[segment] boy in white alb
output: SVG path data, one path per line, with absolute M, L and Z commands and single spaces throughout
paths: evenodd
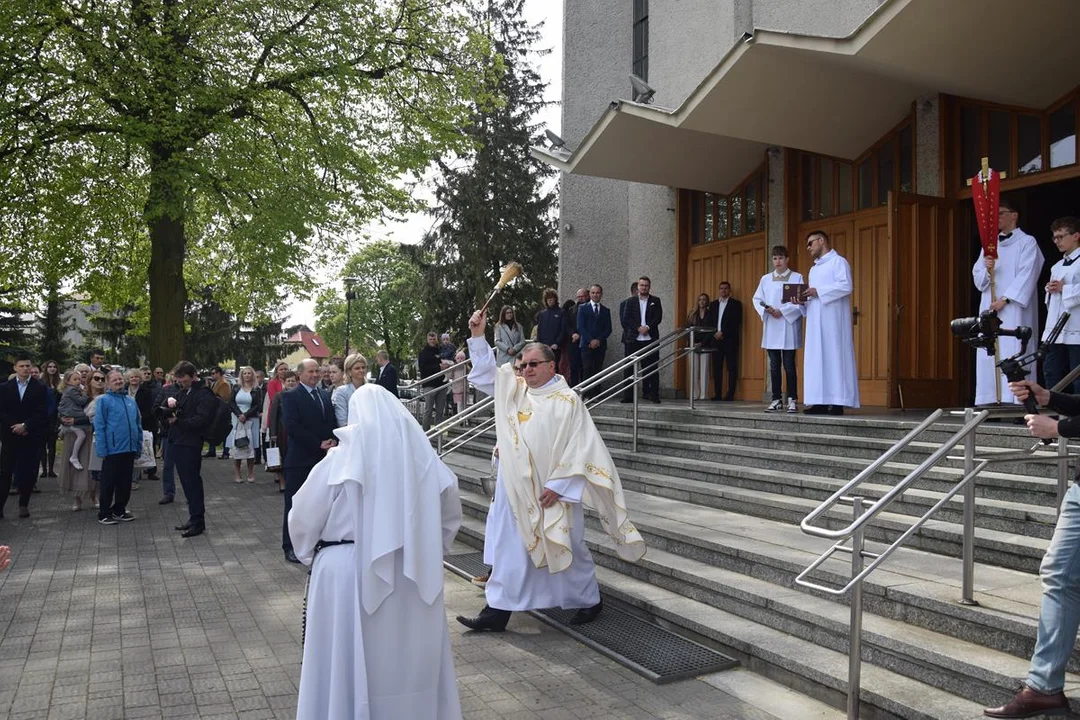
M 1064 257 L 1051 268 L 1050 279 L 1045 288 L 1045 297 L 1047 308 L 1046 327 L 1041 338 L 1045 342 L 1061 314 L 1066 312 L 1071 315 L 1055 342 L 1049 349 L 1044 361 L 1044 373 L 1047 388 L 1052 388 L 1080 363 L 1080 263 L 1075 262 L 1080 258 L 1080 220 L 1074 217 L 1063 217 L 1054 221 L 1051 226 L 1054 244 Z M 1080 380 L 1076 380 L 1071 385 L 1061 389 L 1063 393 L 1080 394 Z
M 753 297 L 753 306 L 763 323 L 761 347 L 768 351 L 772 400 L 765 412 L 777 412 L 785 409 L 781 370 L 786 377 L 786 410 L 790 413 L 797 413 L 797 373 L 795 361 L 795 353 L 802 343 L 802 319 L 806 313 L 805 305 L 782 301 L 784 284 L 804 284 L 803 275 L 788 268 L 789 256 L 786 247 L 778 245 L 772 248 L 773 272 L 763 275 Z

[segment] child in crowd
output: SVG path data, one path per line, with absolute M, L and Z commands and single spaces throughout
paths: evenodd
M 58 406 L 58 414 L 61 420 L 66 417 L 73 418 L 85 417 L 85 410 L 89 402 L 89 398 L 81 387 L 81 374 L 76 370 L 68 372 L 65 376 L 65 388 Z M 78 459 L 80 451 L 86 437 L 85 429 L 77 426 L 61 424 L 61 433 L 74 433 L 75 437 L 69 461 L 76 470 L 83 470 L 82 465 Z

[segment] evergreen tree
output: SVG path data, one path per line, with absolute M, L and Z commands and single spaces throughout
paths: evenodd
M 66 368 L 70 349 L 69 345 L 64 338 L 65 330 L 58 284 L 50 283 L 47 290 L 43 313 L 38 315 L 38 355 L 42 364 L 48 360 L 54 360 L 61 369 Z
M 533 47 L 540 37 L 539 28 L 524 21 L 522 11 L 524 0 L 490 0 L 485 10 L 476 12 L 476 26 L 486 32 L 496 52 L 491 71 L 503 73 L 496 88 L 497 102 L 475 106 L 467 132 L 477 141 L 478 150 L 454 163 L 439 162 L 441 174 L 436 187 L 435 227 L 423 240 L 424 253 L 413 253 L 424 274 L 424 302 L 428 314 L 426 326 L 462 335 L 469 316 L 487 297 L 508 261 L 520 261 L 525 275 L 493 302 L 492 316 L 505 304 L 516 306 L 519 320 L 528 330 L 539 307 L 542 288 L 555 285 L 557 273 L 557 239 L 556 196 L 550 180 L 555 170 L 530 156 L 530 146 L 541 143 L 533 116 L 547 104 L 542 97 L 545 86 L 529 57 L 546 53 Z
M 28 309 L 19 300 L 12 288 L 0 288 L 0 350 L 7 352 L 14 350 L 25 350 L 30 343 L 33 321 L 24 317 Z

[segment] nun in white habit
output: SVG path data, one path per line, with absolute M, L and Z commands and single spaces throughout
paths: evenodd
M 460 526 L 461 510 L 456 477 L 436 455 L 419 425 L 397 398 L 377 384 L 358 387 L 349 401 L 349 426 L 335 430 L 339 443 L 313 470 L 294 500 L 288 523 L 295 553 L 302 563 L 312 566 L 306 613 L 306 629 L 297 714 L 298 720 L 356 719 L 371 720 L 452 720 L 462 717 L 443 602 L 443 558 Z

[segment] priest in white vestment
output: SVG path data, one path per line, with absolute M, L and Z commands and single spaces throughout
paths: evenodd
M 349 402 L 349 426 L 335 430 L 339 443 L 313 470 L 294 498 L 288 522 L 297 559 L 312 567 L 306 610 L 306 628 L 297 713 L 298 720 L 354 719 L 359 720 L 455 720 L 462 718 L 443 599 L 443 553 L 449 549 L 462 519 L 456 477 L 435 453 L 420 426 L 395 396 L 379 385 L 369 384 L 357 388 Z
M 593 560 L 584 540 L 584 506 L 594 510 L 620 556 L 634 562 L 646 552 L 643 539 L 629 520 L 618 472 L 581 398 L 557 375 L 550 349 L 539 342 L 526 345 L 515 363 L 522 368 L 519 375 L 509 363 L 497 368 L 492 350 L 485 339 L 486 319 L 478 312 L 470 320 L 471 338 L 468 343 L 472 365 L 468 380 L 481 391 L 494 397 L 497 441 L 499 450 L 495 498 L 487 516 L 484 561 L 493 568 L 485 587 L 487 604 L 476 618 L 457 617 L 462 624 L 474 630 L 503 631 L 513 611 L 559 607 L 578 610 L 570 623 L 579 624 L 595 620 L 602 608 Z
M 805 304 L 783 301 L 783 289 L 786 284 L 804 284 L 804 276 L 788 267 L 789 255 L 786 247 L 777 245 L 772 250 L 773 271 L 762 276 L 753 297 L 753 307 L 763 322 L 761 347 L 767 350 L 770 370 L 771 402 L 765 412 L 797 412 L 798 384 L 795 357 L 795 351 L 803 345 L 802 321 L 806 311 Z M 786 405 L 783 400 L 781 367 L 786 375 Z
M 814 261 L 809 273 L 808 288 L 804 293 L 806 309 L 806 335 L 804 359 L 804 402 L 808 405 L 803 413 L 841 415 L 846 407 L 856 408 L 860 407 L 858 378 L 854 344 L 852 306 L 853 279 L 849 263 L 832 248 L 828 235 L 822 231 L 814 231 L 807 236 L 807 247 Z
M 998 256 L 996 260 L 985 258 L 982 249 L 973 267 L 974 286 L 981 292 L 979 311 L 994 310 L 1005 328 L 1027 326 L 1031 328 L 1033 341 L 1029 341 L 1028 352 L 1035 350 L 1032 345 L 1039 336 L 1038 319 L 1037 282 L 1045 259 L 1035 239 L 1017 227 L 1018 215 L 1016 208 L 1002 199 L 999 206 L 999 223 Z M 1004 403 L 1020 404 L 1008 388 L 1009 381 L 996 367 L 994 356 L 979 348 L 976 352 L 976 406 Z M 998 359 L 1004 359 L 1020 352 L 1020 342 L 1016 337 L 998 337 Z M 1033 362 L 1029 367 L 1027 379 L 1036 381 L 1036 366 Z M 995 280 L 996 300 L 991 299 L 991 272 Z

